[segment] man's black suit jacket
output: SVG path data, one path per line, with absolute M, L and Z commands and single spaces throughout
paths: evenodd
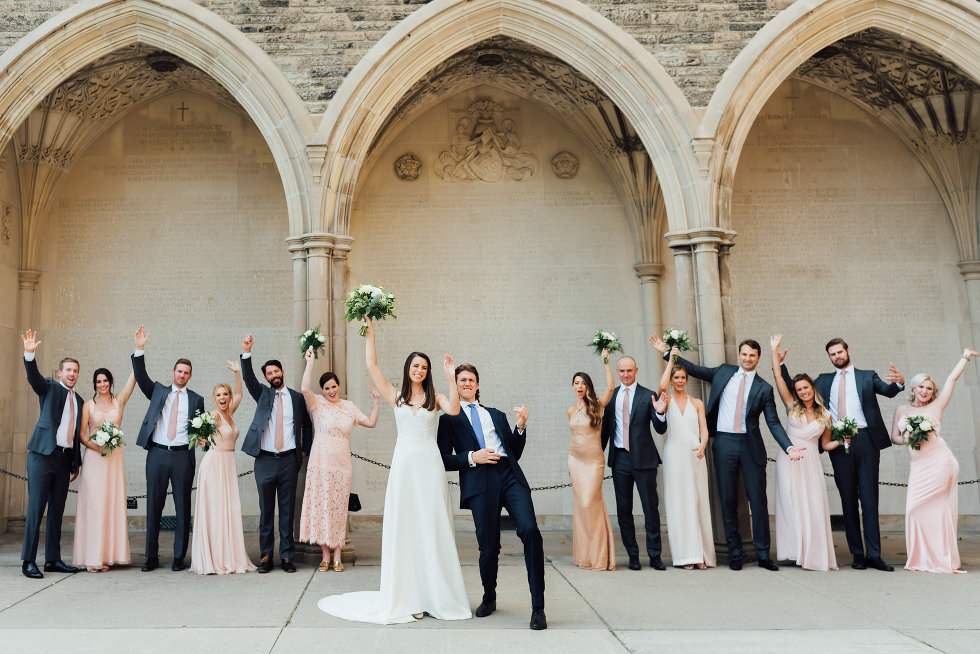
M 38 396 L 40 408 L 40 415 L 27 446 L 27 450 L 43 455 L 53 454 L 57 445 L 57 432 L 63 415 L 69 392 L 59 381 L 43 377 L 38 370 L 36 359 L 29 361 L 25 359 L 24 363 L 29 383 Z M 75 421 L 73 439 L 73 451 L 72 472 L 76 472 L 81 464 L 80 439 L 80 430 L 83 402 L 77 393 L 72 392 L 76 405 Z
M 271 418 L 276 391 L 270 386 L 260 384 L 254 373 L 252 365 L 252 357 L 241 357 L 242 375 L 246 388 L 257 404 L 253 420 L 242 443 L 242 452 L 257 458 L 260 452 L 261 438 Z M 313 440 L 311 419 L 302 394 L 287 387 L 293 409 L 293 429 L 297 459 L 301 461 L 303 453 L 309 455 Z
M 137 445 L 148 450 L 152 447 L 152 435 L 155 427 L 161 416 L 165 402 L 172 389 L 172 385 L 165 385 L 152 381 L 147 374 L 145 364 L 145 356 L 133 354 L 131 358 L 137 384 L 143 393 L 151 401 L 138 434 Z M 202 397 L 189 389 L 185 388 L 188 401 L 188 421 L 192 420 L 198 412 L 204 413 L 204 401 Z
M 637 384 L 635 394 L 631 401 L 631 411 L 629 425 L 630 463 L 635 470 L 655 469 L 662 461 L 650 430 L 651 421 L 656 432 L 662 435 L 666 430 L 666 421 L 658 419 L 652 405 L 654 394 L 650 389 Z M 615 408 L 622 386 L 618 386 L 614 391 L 612 398 L 605 408 L 601 429 L 601 445 L 603 449 L 612 442 L 615 434 Z M 613 449 L 610 445 L 608 464 L 613 465 Z
M 494 408 L 484 406 L 490 415 L 498 436 L 501 440 L 507 456 L 501 458 L 497 464 L 482 464 L 470 467 L 468 453 L 481 449 L 469 419 L 462 410 L 455 416 L 446 414 L 440 415 L 437 439 L 445 469 L 459 471 L 460 489 L 460 508 L 469 508 L 469 501 L 486 490 L 486 476 L 489 465 L 508 465 L 517 481 L 530 491 L 530 487 L 518 463 L 526 443 L 526 432 L 520 435 L 516 427 L 512 430 L 505 414 Z

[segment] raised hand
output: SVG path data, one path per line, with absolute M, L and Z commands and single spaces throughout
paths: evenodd
M 788 458 L 793 461 L 800 460 L 804 457 L 803 453 L 806 449 L 805 447 L 795 446 L 789 448 L 787 451 Z
M 453 357 L 447 353 L 444 357 L 443 366 L 445 372 L 448 378 L 455 379 L 455 365 Z
M 240 372 L 241 369 L 239 363 L 235 362 L 229 360 L 226 367 L 234 373 Z
M 905 381 L 904 375 L 902 375 L 894 365 L 890 363 L 889 366 L 889 371 L 883 376 L 887 381 L 901 385 L 904 385 Z
M 369 381 L 369 388 L 373 399 L 377 400 L 380 398 L 380 394 L 374 383 Z
M 776 334 L 770 337 L 770 344 L 772 352 L 776 353 L 778 362 L 781 366 L 788 352 L 788 348 L 784 348 L 780 350 L 779 346 L 781 343 L 782 334 Z
M 602 359 L 604 364 L 609 362 L 609 355 L 610 353 L 608 349 L 603 349 L 601 353 Z
M 515 407 L 512 409 L 516 412 L 517 416 L 516 424 L 518 429 L 523 429 L 529 417 L 529 412 L 525 404 L 519 407 Z
M 250 332 L 243 340 L 243 345 L 242 343 L 244 353 L 250 353 L 254 342 L 253 336 Z
M 980 356 L 980 354 L 975 350 L 971 348 L 967 348 L 964 350 L 963 357 L 969 361 L 971 358 Z
M 667 407 L 667 398 L 668 396 L 666 392 L 662 392 L 659 396 L 655 395 L 652 396 L 652 404 L 654 409 L 656 413 L 660 414 L 664 413 Z
M 149 336 L 149 333 L 145 331 L 144 326 L 141 324 L 135 333 L 134 338 L 134 342 L 137 349 L 141 350 L 145 349 L 145 346 Z
M 310 346 L 304 354 L 304 356 L 308 364 L 312 362 L 314 358 L 314 355 L 312 346 Z
M 34 353 L 36 349 L 41 343 L 37 338 L 38 333 L 36 330 L 32 332 L 29 328 L 23 336 L 24 351 L 30 353 Z
M 670 361 L 675 363 L 680 354 L 680 350 L 676 345 L 671 348 L 670 355 Z
M 654 334 L 650 336 L 649 342 L 651 346 L 662 354 L 667 353 L 668 347 L 659 334 Z

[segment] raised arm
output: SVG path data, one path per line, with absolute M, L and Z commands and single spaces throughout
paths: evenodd
M 373 428 L 376 426 L 380 410 L 380 394 L 372 382 L 369 382 L 369 385 L 373 400 L 372 411 L 366 420 L 358 420 L 357 424 L 367 428 Z
M 144 353 L 149 334 L 145 330 L 141 323 L 134 336 L 134 340 L 136 351 L 132 356 L 132 364 L 136 382 L 139 387 L 147 399 L 151 399 L 154 388 L 154 383 L 149 377 L 146 371 Z
M 252 362 L 251 351 L 254 341 L 252 334 L 248 334 L 243 340 L 241 360 L 242 374 L 245 386 L 248 391 L 254 400 L 258 401 L 262 391 L 262 388 L 254 373 Z
M 366 364 L 370 376 L 382 397 L 392 406 L 395 406 L 397 395 L 396 390 L 384 376 L 378 365 L 376 350 L 374 325 L 372 318 L 366 318 L 365 351 Z M 455 389 L 455 382 L 450 385 Z
M 679 357 L 679 352 L 678 348 L 674 347 L 671 350 L 667 359 L 665 368 L 660 380 L 659 393 L 666 393 L 670 386 L 670 372 L 672 368 L 672 359 L 675 357 Z
M 40 373 L 38 369 L 35 355 L 37 346 L 42 342 L 36 339 L 38 332 L 28 329 L 23 336 L 25 356 L 24 362 L 28 380 L 30 385 L 37 395 L 42 396 L 47 393 L 49 387 L 46 379 Z M 30 354 L 30 360 L 27 359 Z
M 941 389 L 936 399 L 940 412 L 944 410 L 950 401 L 955 385 L 971 358 L 976 356 L 980 356 L 980 354 L 971 348 L 966 348 Z
M 786 381 L 782 377 L 782 364 L 788 349 L 780 350 L 781 334 L 777 334 L 770 337 L 771 355 L 771 362 L 776 388 L 784 405 L 788 409 L 794 403 L 794 399 Z
M 235 362 L 231 361 L 227 361 L 227 368 L 232 371 L 234 376 L 232 396 L 230 406 L 230 413 L 234 414 L 241 402 L 243 398 L 241 367 Z
M 306 361 L 306 365 L 301 383 L 301 391 L 305 400 L 307 408 L 311 411 L 316 408 L 316 395 L 311 389 L 311 383 L 314 355 L 311 346 L 304 355 Z
M 598 399 L 599 403 L 602 408 L 606 407 L 611 399 L 615 389 L 615 381 L 610 361 L 610 355 L 609 351 L 604 349 L 602 352 L 603 359 L 607 384 L 607 389 Z
M 448 397 L 441 394 L 437 394 L 437 406 L 445 413 L 449 415 L 458 415 L 460 411 L 460 402 L 455 377 L 455 364 L 453 359 L 448 353 L 444 357 L 443 365 L 446 376 L 449 389 Z
M 115 397 L 118 403 L 121 412 L 130 398 L 135 388 L 136 384 L 135 376 L 132 372 L 128 377 L 124 385 L 116 395 Z
M 885 380 L 882 380 L 875 371 L 872 374 L 873 387 L 876 394 L 891 398 L 895 396 L 904 389 L 904 377 L 893 364 L 889 364 L 889 371 L 885 375 Z

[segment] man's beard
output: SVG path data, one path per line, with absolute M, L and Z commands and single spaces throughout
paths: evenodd
M 850 364 L 849 356 L 845 358 L 845 359 L 842 363 L 838 363 L 834 362 L 834 364 L 837 369 L 843 369 L 849 366 Z
M 279 378 L 274 378 L 271 380 L 269 380 L 269 384 L 273 389 L 278 390 L 283 387 L 283 380 L 280 376 Z

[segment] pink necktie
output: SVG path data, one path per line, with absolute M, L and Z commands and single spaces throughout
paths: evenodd
M 74 394 L 70 390 L 69 395 L 69 400 L 70 417 L 68 426 L 67 437 L 68 447 L 73 446 L 75 425 L 75 405 Z
M 176 390 L 172 404 L 168 426 L 167 438 L 171 441 L 175 440 L 176 436 L 177 421 L 178 417 L 179 400 L 180 390 Z
M 743 412 L 746 386 L 746 379 L 747 375 L 745 373 L 741 373 L 741 380 L 739 386 L 735 409 L 734 426 L 734 433 L 741 433 L 743 430 L 743 420 L 742 416 Z
M 839 383 L 837 405 L 837 418 L 842 419 L 847 416 L 846 403 L 846 377 L 847 371 L 842 369 Z
M 283 407 L 282 394 L 283 393 L 277 392 L 276 411 L 277 413 L 275 429 L 275 438 L 274 447 L 277 452 L 279 452 L 283 449 L 284 443 Z
M 624 396 L 622 408 L 622 417 L 623 446 L 625 450 L 629 451 L 629 430 L 630 412 L 629 389 L 624 387 Z

